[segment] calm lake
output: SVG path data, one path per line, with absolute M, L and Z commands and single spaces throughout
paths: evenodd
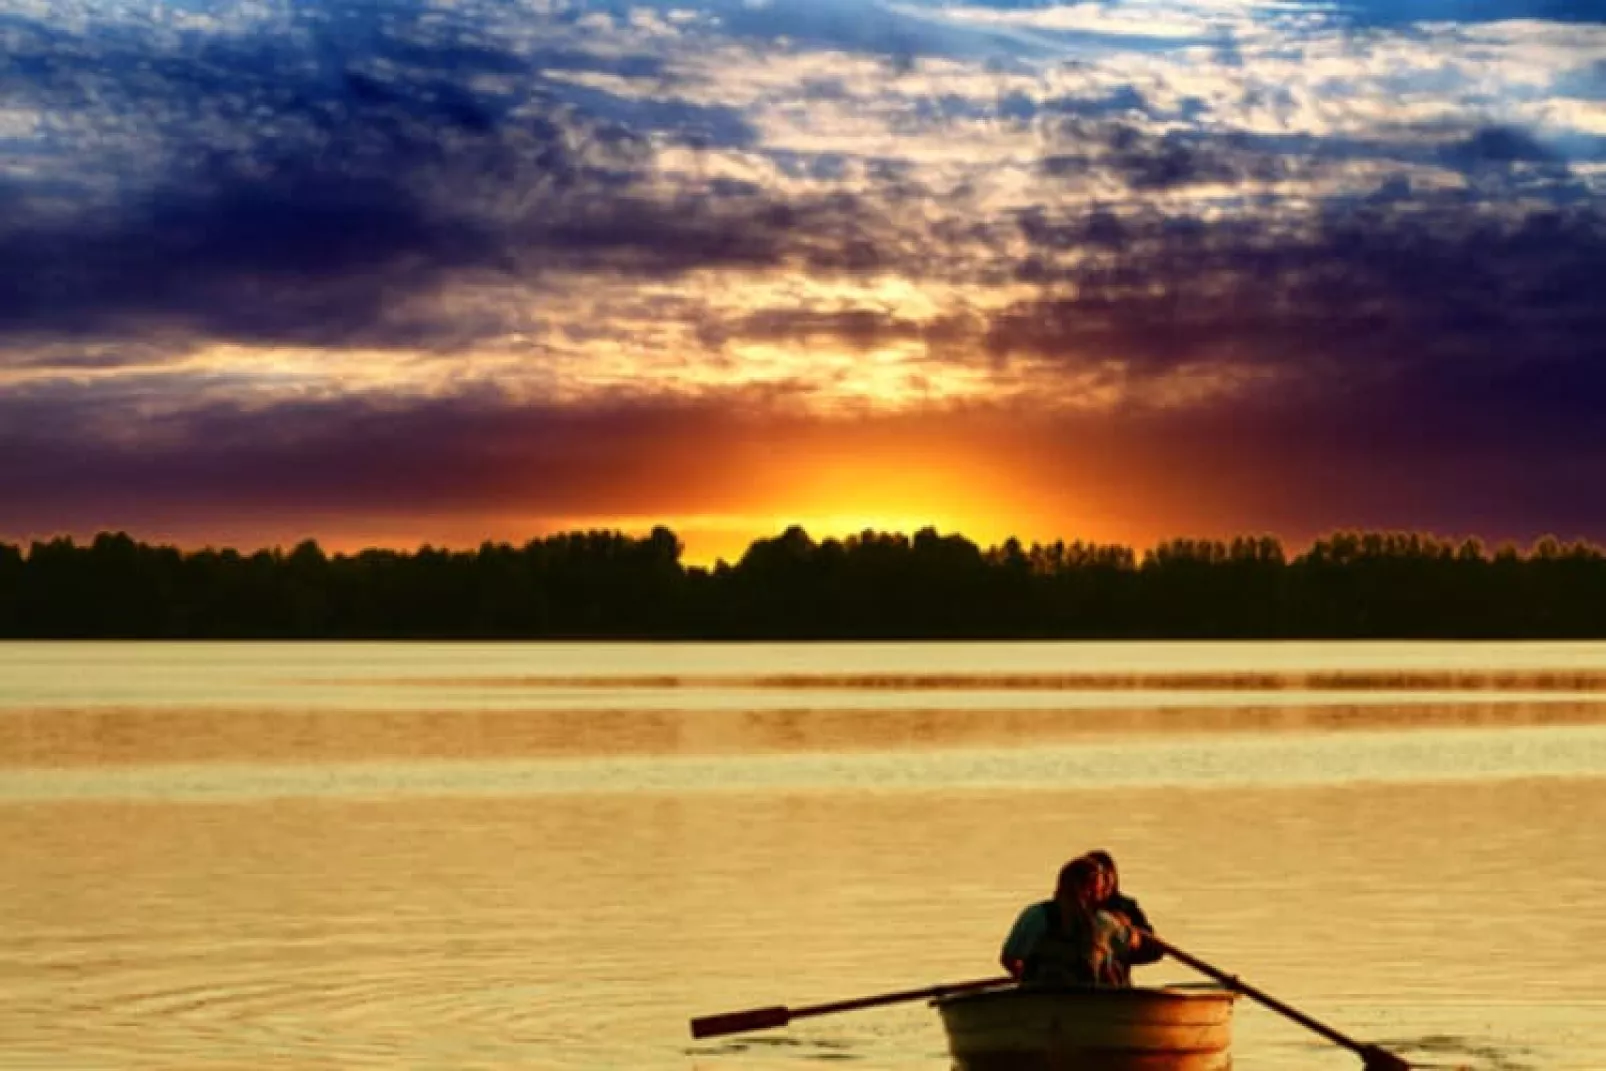
M 1599 1071 L 1606 1050 L 1606 644 L 928 644 L 924 645 L 192 644 L 0 644 L 0 1067 L 8 1069 L 286 1068 L 816 1071 L 826 1063 L 938 1071 L 949 1066 L 937 1014 L 921 1002 L 798 1021 L 786 1030 L 692 1042 L 689 1017 L 768 1004 L 801 1005 L 996 974 L 997 948 L 1020 906 L 1047 895 L 1060 862 L 1091 847 L 1113 851 L 1130 892 L 1170 940 L 1345 1031 L 1424 1064 L 1492 1070 Z M 1360 1061 L 1255 1004 L 1238 1004 L 1237 1071 L 1355 1071 Z M 1196 980 L 1184 966 L 1140 968 L 1139 981 Z

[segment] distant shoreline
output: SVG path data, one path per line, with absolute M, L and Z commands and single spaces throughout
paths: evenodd
M 1319 640 L 1497 640 L 1606 638 L 1606 551 L 1592 544 L 1541 539 L 1525 551 L 1412 533 L 1340 531 L 1291 556 L 1272 537 L 1169 541 L 1141 551 L 1119 545 L 1067 542 L 979 546 L 961 535 L 878 533 L 816 541 L 799 527 L 753 543 L 735 564 L 687 566 L 675 533 L 660 526 L 644 537 L 609 531 L 568 533 L 465 551 L 374 549 L 330 555 L 311 540 L 287 550 L 182 549 L 139 542 L 124 533 L 102 533 L 86 544 L 63 538 L 21 546 L 0 543 L 0 639 L 748 641 Z

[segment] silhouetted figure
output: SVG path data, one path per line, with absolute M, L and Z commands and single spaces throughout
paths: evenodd
M 1105 850 L 1093 850 L 1085 855 L 1099 867 L 1101 876 L 1100 908 L 1139 930 L 1137 942 L 1123 954 L 1121 966 L 1129 981 L 1130 966 L 1154 963 L 1164 957 L 1164 950 L 1142 939 L 1142 933 L 1153 932 L 1152 924 L 1138 902 L 1121 891 L 1118 869 L 1112 855 Z
M 1028 984 L 1057 985 L 1118 986 L 1127 985 L 1124 959 L 1137 940 L 1133 928 L 1113 914 L 1100 909 L 1098 901 L 1104 887 L 1100 866 L 1088 857 L 1081 857 L 1066 864 L 1059 872 L 1054 898 L 1025 907 L 1017 918 L 1002 947 L 1000 961 L 1012 976 Z

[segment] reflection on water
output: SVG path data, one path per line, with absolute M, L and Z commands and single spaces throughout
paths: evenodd
M 455 706 L 427 685 L 434 706 L 343 706 L 304 681 L 409 675 L 428 680 L 538 676 L 566 660 L 574 674 L 747 678 L 826 671 L 819 648 L 763 650 L 744 668 L 731 650 L 571 649 L 257 645 L 147 649 L 153 677 L 129 683 L 139 652 L 130 645 L 0 647 L 0 909 L 0 1066 L 7 1068 L 287 1068 L 800 1071 L 826 1062 L 939 1071 L 948 1063 L 937 1015 L 919 1002 L 800 1021 L 780 1032 L 692 1042 L 689 1017 L 767 1004 L 805 1004 L 994 974 L 997 944 L 1020 905 L 1045 894 L 1064 856 L 1101 845 L 1121 859 L 1126 884 L 1174 942 L 1337 1026 L 1423 1063 L 1497 1071 L 1587 1071 L 1606 1053 L 1606 995 L 1592 950 L 1606 940 L 1606 725 L 1591 697 L 1528 704 L 1489 688 L 1458 702 L 1293 704 L 1279 688 L 1234 705 L 1172 705 L 1179 691 L 1133 687 L 1129 706 L 929 707 L 932 688 L 883 688 L 883 706 L 776 709 L 777 688 L 755 709 L 491 709 Z M 1237 1071 L 1356 1071 L 1356 1058 L 1247 1002 L 1238 1005 Z M 960 650 L 852 649 L 847 669 L 865 676 L 1050 672 L 1043 649 L 980 645 Z M 1283 673 L 1287 652 L 1244 645 L 1208 655 L 1184 646 L 1114 653 L 1112 673 Z M 1519 646 L 1481 650 L 1484 664 L 1536 674 L 1601 672 L 1606 648 Z M 1472 666 L 1455 647 L 1436 670 L 1415 645 L 1400 648 L 1397 669 L 1440 682 Z M 1318 671 L 1356 669 L 1354 650 L 1299 655 Z M 1363 671 L 1391 678 L 1386 653 L 1367 649 Z M 1185 967 L 1145 968 L 1152 980 L 1190 980 Z M 23 686 L 3 670 L 29 663 Z
M 0 766 L 114 766 L 162 763 L 328 763 L 393 760 L 773 755 L 1000 748 L 1127 745 L 1165 738 L 1213 736 L 1223 738 L 1197 747 L 1224 746 L 1226 737 L 1422 729 L 1507 728 L 1513 741 L 1534 738 L 1533 729 L 1550 729 L 1541 739 L 1593 741 L 1606 721 L 1606 701 L 1538 703 L 1335 704 L 1194 707 L 1142 706 L 1027 710 L 964 708 L 639 710 L 377 710 L 145 708 L 96 707 L 0 712 Z M 1340 748 L 1350 745 L 1326 740 L 1323 747 Z
M 1606 673 L 1595 671 L 1502 671 L 1334 672 L 1014 673 L 962 673 L 940 672 L 885 674 L 796 673 L 741 676 L 699 675 L 528 675 L 512 677 L 427 677 L 423 676 L 320 678 L 289 682 L 317 687 L 391 685 L 428 688 L 603 689 L 623 691 L 669 689 L 746 690 L 1041 691 L 1394 691 L 1595 692 L 1606 688 Z
M 243 708 L 519 708 L 576 705 L 639 709 L 650 706 L 875 706 L 908 704 L 897 692 L 926 692 L 919 706 L 949 705 L 1003 708 L 1024 705 L 1088 706 L 1112 702 L 1108 694 L 1086 699 L 1077 693 L 1182 693 L 1183 705 L 1202 705 L 1212 693 L 1240 706 L 1249 692 L 1275 692 L 1278 704 L 1301 703 L 1301 693 L 1333 693 L 1354 704 L 1377 696 L 1464 699 L 1467 691 L 1486 693 L 1480 699 L 1589 696 L 1606 682 L 1606 647 L 1587 643 L 1139 643 L 796 644 L 98 643 L 0 643 L 0 709 L 63 709 L 90 706 Z M 809 695 L 811 704 L 790 701 L 789 694 Z

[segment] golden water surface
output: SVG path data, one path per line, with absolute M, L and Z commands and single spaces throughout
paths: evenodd
M 688 1017 L 767 1004 L 798 1005 L 993 975 L 998 944 L 1018 908 L 1044 895 L 1061 860 L 1092 846 L 1115 852 L 1127 886 L 1170 940 L 1345 1031 L 1428 1065 L 1567 1071 L 1606 1069 L 1606 644 L 711 645 L 15 644 L 0 650 L 0 1068 L 527 1068 L 797 1071 L 827 1063 L 940 1071 L 948 1065 L 937 1016 L 921 1002 L 796 1021 L 786 1030 L 692 1042 Z M 1358 1068 L 1355 1058 L 1254 1004 L 1239 1004 L 1235 1052 L 1238 1071 Z M 1187 979 L 1186 967 L 1161 963 L 1143 979 Z

